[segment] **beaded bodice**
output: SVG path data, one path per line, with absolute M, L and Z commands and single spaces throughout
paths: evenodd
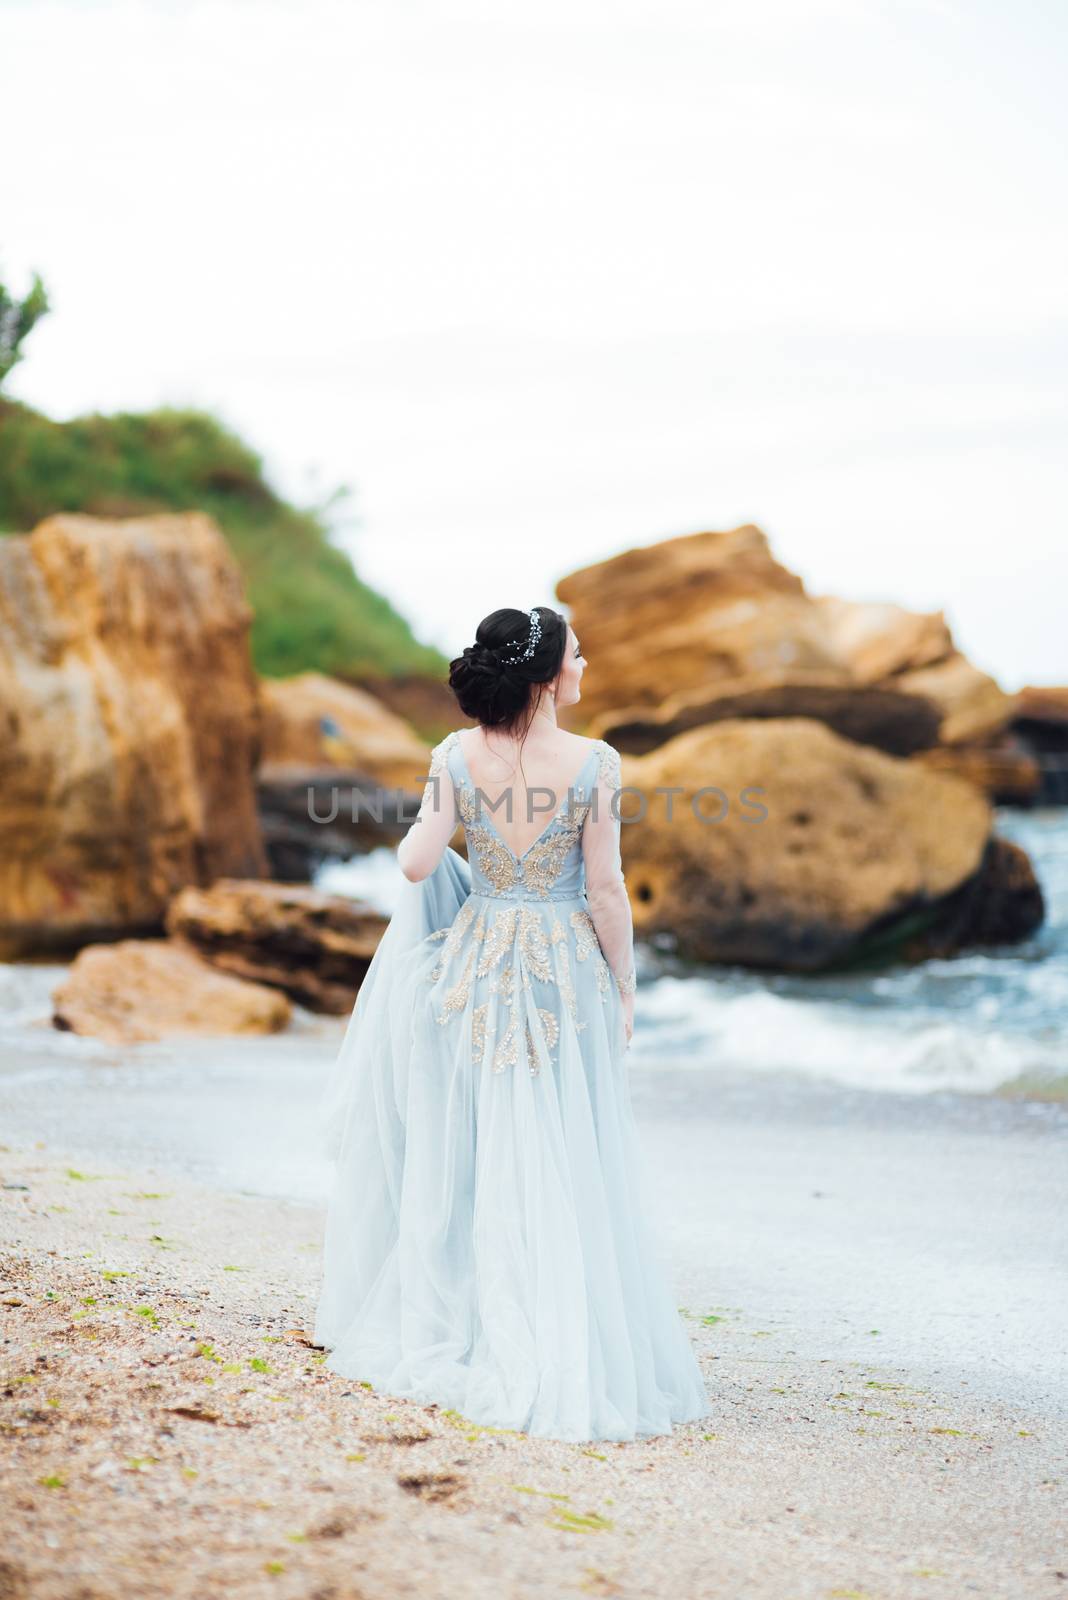
M 541 833 L 521 855 L 517 855 L 494 828 L 491 807 L 471 779 L 456 730 L 433 750 L 430 768 L 431 780 L 447 767 L 454 786 L 459 814 L 465 833 L 474 895 L 514 901 L 580 899 L 585 892 L 585 875 L 581 845 L 582 828 L 593 802 L 593 790 L 600 776 L 616 787 L 619 782 L 619 756 L 605 741 L 595 740 L 585 763 Z

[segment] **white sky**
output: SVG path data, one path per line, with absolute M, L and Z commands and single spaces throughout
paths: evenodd
M 449 654 L 461 648 L 488 609 L 552 602 L 554 580 L 577 565 L 671 534 L 756 520 L 813 590 L 945 609 L 962 647 L 1012 689 L 1025 681 L 1068 682 L 1065 405 L 1068 293 L 1065 76 L 1068 9 L 1061 1 L 759 0 L 342 0 L 142 0 L 0 0 L 0 274 L 19 292 L 38 266 L 54 300 L 9 388 L 54 415 L 188 403 L 214 410 L 263 453 L 275 484 L 301 501 L 353 484 L 360 520 L 345 531 L 360 571 Z

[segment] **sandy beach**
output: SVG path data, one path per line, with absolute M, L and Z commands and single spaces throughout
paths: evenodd
M 798 1083 L 713 1079 L 714 1116 L 695 1117 L 694 1073 L 634 1072 L 634 1095 L 665 1214 L 666 1241 L 713 1404 L 713 1417 L 663 1438 L 630 1444 L 567 1445 L 471 1427 L 459 1416 L 392 1399 L 329 1373 L 311 1342 L 323 1214 L 314 1196 L 283 1199 L 246 1167 L 237 1181 L 211 1174 L 213 1143 L 235 1123 L 255 1059 L 199 1049 L 182 1098 L 162 1058 L 178 1044 L 107 1066 L 25 1060 L 5 1077 L 0 1232 L 4 1318 L 1 1596 L 97 1600 L 129 1595 L 318 1597 L 591 1595 L 912 1600 L 917 1596 L 1056 1596 L 1068 1580 L 1063 1366 L 1058 1366 L 1057 1243 L 1034 1219 L 1063 1189 L 1062 1110 L 948 1095 L 898 1101 Z M 920 1245 L 922 1212 L 933 1237 L 944 1227 L 945 1280 Z M 929 1360 L 915 1296 L 924 1271 L 942 1285 L 926 1306 Z M 328 1023 L 302 1047 L 323 1062 L 336 1042 Z M 153 1131 L 138 1110 L 135 1082 L 156 1107 Z M 256 1077 L 279 1082 L 260 1041 Z M 985 1148 L 1000 1186 L 981 1182 Z M 885 1186 L 916 1182 L 890 1206 Z M 1007 1298 L 1024 1296 L 1018 1327 Z M 1010 1260 L 1008 1234 L 1027 1228 Z
M 1065 12 L 1051 5 L 694 5 L 693 0 L 387 4 L 47 0 L 3 8 L 4 110 L 24 139 L 5 169 L 0 337 L 0 1600 L 1068 1600 L 1068 655 L 1065 648 L 1064 275 Z M 683 1329 L 704 1377 L 709 1414 L 655 1438 L 573 1441 L 703 1410 Z M 569 1443 L 475 1422 L 450 1406 L 571 1435 Z

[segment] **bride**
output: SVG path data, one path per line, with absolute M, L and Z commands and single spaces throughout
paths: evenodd
M 574 632 L 558 612 L 540 606 L 528 613 L 508 608 L 490 613 L 450 671 L 450 686 L 470 726 L 451 733 L 434 748 L 419 813 L 396 853 L 405 879 L 399 902 L 365 977 L 323 1100 L 324 1129 L 335 1166 L 314 1335 L 333 1371 L 386 1392 L 455 1410 L 472 1421 L 566 1441 L 623 1440 L 665 1433 L 710 1411 L 701 1375 L 653 1241 L 643 1201 L 644 1167 L 629 1099 L 626 1054 L 632 1032 L 635 983 L 631 913 L 620 862 L 619 756 L 609 744 L 561 730 L 556 711 L 579 700 L 584 661 Z M 467 860 L 448 846 L 458 824 L 464 828 Z

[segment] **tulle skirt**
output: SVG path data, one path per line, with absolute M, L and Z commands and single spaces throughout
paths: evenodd
M 335 1163 L 315 1332 L 331 1370 L 389 1394 L 452 1409 L 474 1422 L 567 1441 L 621 1440 L 671 1432 L 672 1424 L 705 1417 L 710 1409 L 697 1362 L 650 1232 L 647 1176 L 630 1105 L 621 1001 L 596 943 L 585 898 L 513 905 L 470 893 L 470 868 L 451 848 L 433 875 L 406 886 L 363 984 L 322 1103 L 327 1153 Z

